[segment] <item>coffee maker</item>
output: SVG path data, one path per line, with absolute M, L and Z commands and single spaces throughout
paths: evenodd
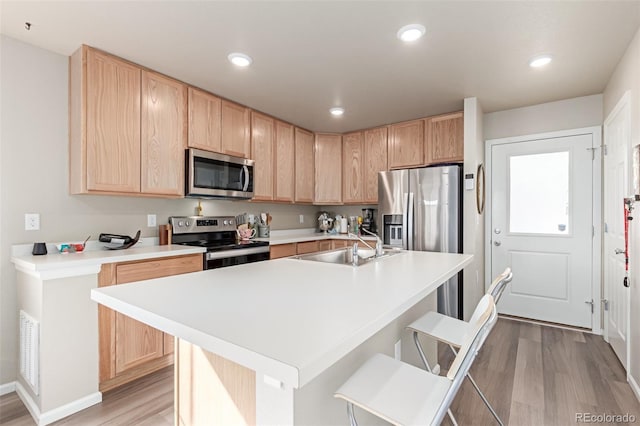
M 370 232 L 375 233 L 377 232 L 377 229 L 375 221 L 375 215 L 376 209 L 369 208 L 365 208 L 361 210 L 363 219 L 362 228 Z

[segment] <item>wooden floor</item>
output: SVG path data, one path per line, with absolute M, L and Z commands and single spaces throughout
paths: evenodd
M 504 319 L 500 319 L 472 367 L 472 375 L 505 423 L 511 425 L 576 425 L 576 413 L 607 414 L 631 414 L 636 416 L 636 422 L 640 423 L 640 404 L 626 382 L 624 372 L 613 352 L 600 336 L 569 330 Z M 102 403 L 59 421 L 54 425 L 134 425 L 161 426 L 173 424 L 173 370 L 169 367 L 131 384 L 103 395 Z M 494 425 L 494 420 L 469 383 L 466 380 L 451 408 L 460 425 Z M 15 393 L 0 397 L 0 425 L 35 425 L 33 420 Z M 440 366 L 450 366 L 452 356 L 448 348 L 443 346 L 440 351 Z

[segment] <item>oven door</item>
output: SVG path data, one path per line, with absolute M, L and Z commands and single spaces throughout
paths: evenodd
M 185 193 L 187 197 L 208 198 L 225 198 L 248 199 L 252 198 L 254 194 L 253 178 L 254 174 L 254 161 L 242 158 L 195 149 L 187 149 L 186 156 L 186 180 Z
M 204 269 L 212 269 L 249 263 L 260 261 L 269 260 L 270 255 L 268 245 L 259 247 L 244 249 L 238 249 L 214 252 L 209 252 L 205 254 Z

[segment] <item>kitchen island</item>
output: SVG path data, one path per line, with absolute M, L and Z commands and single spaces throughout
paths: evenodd
M 96 302 L 178 337 L 176 411 L 176 424 L 197 424 L 202 422 L 276 424 L 327 424 L 346 423 L 344 404 L 333 399 L 333 391 L 373 352 L 394 353 L 394 345 L 404 334 L 404 326 L 434 306 L 433 292 L 442 283 L 471 262 L 472 255 L 419 252 L 403 252 L 358 267 L 301 260 L 290 258 L 242 265 L 92 290 L 91 296 Z

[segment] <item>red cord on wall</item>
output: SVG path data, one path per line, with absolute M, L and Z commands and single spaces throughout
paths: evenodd
M 629 269 L 629 253 L 628 249 L 629 243 L 629 223 L 633 218 L 631 215 L 633 200 L 629 198 L 625 198 L 624 201 L 624 245 L 625 267 L 625 276 L 623 282 L 624 287 L 629 287 L 628 271 Z

